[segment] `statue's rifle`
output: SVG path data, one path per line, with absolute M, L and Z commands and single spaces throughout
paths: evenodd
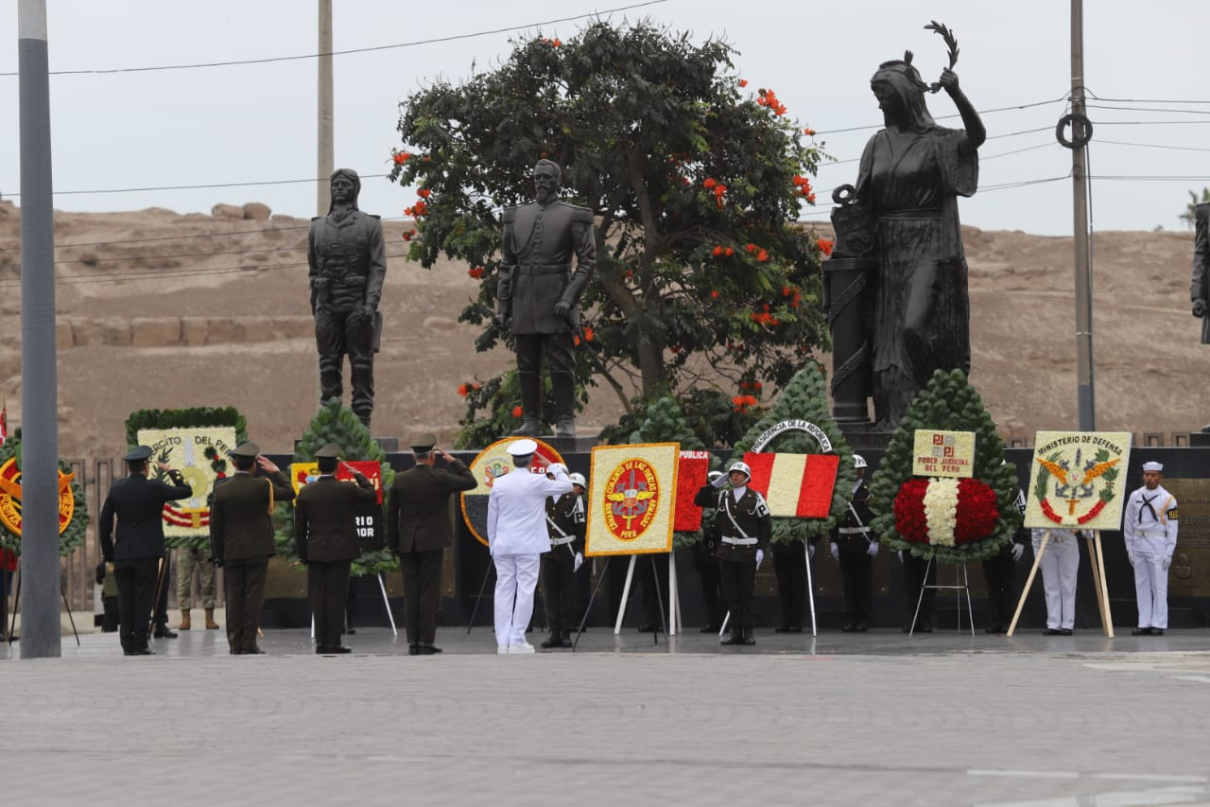
M 942 37 L 948 47 L 949 64 L 947 68 L 951 70 L 955 67 L 958 60 L 959 50 L 958 43 L 953 32 L 944 25 L 936 21 L 931 21 L 929 25 L 924 26 L 924 30 L 930 30 Z M 929 91 L 934 94 L 940 91 L 942 85 L 938 82 L 934 82 L 929 86 Z

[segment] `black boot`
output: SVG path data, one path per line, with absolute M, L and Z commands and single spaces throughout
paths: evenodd
M 743 630 L 742 639 L 742 645 L 755 645 L 756 643 L 752 628 L 748 627 Z
M 720 645 L 728 646 L 741 645 L 744 643 L 744 638 L 742 630 L 738 629 L 733 629 L 728 635 L 728 636 L 720 641 Z
M 556 408 L 556 437 L 565 438 L 572 438 L 576 437 L 575 424 L 575 381 L 574 376 L 561 372 L 551 374 L 552 390 Z
M 541 376 L 536 373 L 524 373 L 518 372 L 518 380 L 522 401 L 523 421 L 520 427 L 513 432 L 514 436 L 534 437 L 540 435 L 541 427 L 542 392 Z

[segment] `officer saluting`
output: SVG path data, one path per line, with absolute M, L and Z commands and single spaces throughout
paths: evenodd
M 872 578 L 873 558 L 878 554 L 879 544 L 869 525 L 873 517 L 869 507 L 869 488 L 864 476 L 868 465 L 861 455 L 853 454 L 853 460 L 857 475 L 849 508 L 841 521 L 830 536 L 831 552 L 840 565 L 848 620 L 841 629 L 845 632 L 864 632 L 868 630 L 870 603 L 872 596 Z
M 720 643 L 726 645 L 754 645 L 753 627 L 755 622 L 753 602 L 756 574 L 770 542 L 772 525 L 770 513 L 762 494 L 750 488 L 751 470 L 745 462 L 737 461 L 730 466 L 727 477 L 721 477 L 712 484 L 714 488 L 725 488 L 717 491 L 704 488 L 695 496 L 697 506 L 715 508 L 714 522 L 719 538 L 716 554 L 718 559 L 720 582 L 731 617 L 731 634 Z
M 1148 462 L 1143 465 L 1144 486 L 1132 492 L 1125 508 L 1123 530 L 1127 552 L 1134 571 L 1139 622 L 1132 635 L 1163 635 L 1168 623 L 1167 589 L 1168 585 L 1168 572 L 1177 542 L 1178 524 L 1178 508 L 1176 499 L 1161 486 L 1163 465 L 1157 462 Z
M 583 551 L 586 535 L 586 510 L 583 497 L 587 481 L 581 473 L 572 473 L 568 477 L 573 487 L 571 492 L 547 499 L 546 518 L 551 550 L 542 560 L 542 582 L 550 637 L 541 643 L 543 649 L 572 647 L 571 632 L 575 623 L 577 602 L 574 574 L 583 564 Z

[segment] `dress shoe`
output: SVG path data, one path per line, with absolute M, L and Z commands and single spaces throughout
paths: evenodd
M 509 646 L 508 651 L 509 654 L 532 654 L 536 652 L 534 647 L 527 642 L 522 644 L 514 644 Z
M 1151 635 L 1156 636 L 1164 636 L 1165 630 L 1161 628 L 1151 628 Z
M 753 634 L 751 630 L 745 630 L 742 639 L 742 645 L 748 646 L 755 645 L 756 641 Z
M 1148 627 L 1146 628 L 1137 628 L 1132 630 L 1131 633 L 1132 636 L 1137 636 L 1152 635 L 1152 629 Z
M 422 655 L 433 655 L 443 653 L 442 649 L 432 644 L 421 644 L 418 652 Z
M 165 625 L 157 626 L 153 634 L 154 638 L 163 638 L 172 639 L 178 637 L 178 633 L 171 630 Z
M 1073 636 L 1073 629 L 1060 629 L 1060 635 L 1065 636 Z
M 142 648 L 140 649 L 136 649 L 128 652 L 127 655 L 138 656 L 146 656 L 155 655 L 154 649 L 146 648 Z
M 709 633 L 713 633 L 717 634 L 720 629 L 721 625 L 711 624 L 703 626 L 699 629 L 699 632 L 705 634 Z
M 743 638 L 742 634 L 733 631 L 724 638 L 720 640 L 720 645 L 727 646 L 739 645 L 743 644 Z
M 1042 636 L 1057 636 L 1062 635 L 1061 631 L 1058 629 L 1045 628 L 1042 632 Z
M 326 652 L 328 654 L 348 654 L 352 652 L 352 648 L 341 645 L 332 645 L 327 647 Z
M 563 646 L 562 639 L 556 635 L 552 635 L 545 641 L 541 642 L 540 647 L 546 649 L 559 648 Z
M 856 632 L 856 623 L 850 622 L 842 626 L 841 631 L 847 633 Z
M 409 644 L 408 655 L 415 656 L 420 654 L 420 648 L 419 644 Z
M 355 635 L 356 631 L 354 627 L 350 627 L 345 631 L 346 635 Z
M 265 654 L 265 650 L 258 648 L 247 649 L 243 649 L 240 654 L 243 655 L 258 655 Z
M 317 644 L 315 647 L 315 653 L 320 655 L 325 654 L 328 652 L 326 645 Z M 232 651 L 234 655 L 237 651 Z

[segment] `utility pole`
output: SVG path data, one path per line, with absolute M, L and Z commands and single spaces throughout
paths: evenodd
M 317 184 L 317 216 L 326 215 L 330 202 L 330 183 L 329 178 L 334 170 L 333 73 L 332 0 L 318 0 L 318 98 L 317 121 L 318 125 Z
M 1092 271 L 1088 219 L 1087 148 L 1086 139 L 1090 134 L 1085 127 L 1085 87 L 1083 49 L 1083 0 L 1071 0 L 1071 98 L 1073 119 L 1071 138 L 1076 147 L 1072 148 L 1073 162 L 1072 175 L 1073 183 L 1074 223 L 1073 227 L 1076 313 L 1078 422 L 1080 431 L 1092 431 L 1096 430 L 1092 303 Z
M 50 130 L 46 0 L 18 0 L 21 229 L 22 449 L 21 658 L 59 657 L 61 653 L 58 488 L 57 393 L 52 165 Z

